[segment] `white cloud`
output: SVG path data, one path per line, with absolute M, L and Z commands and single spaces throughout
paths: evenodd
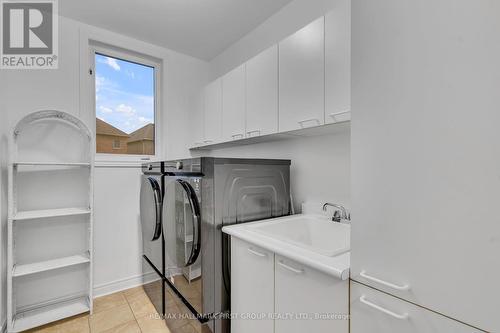
M 152 120 L 141 116 L 139 117 L 138 118 L 139 122 L 144 123 L 152 123 Z
M 134 115 L 135 115 L 136 111 L 130 105 L 120 104 L 115 109 L 115 111 L 122 113 L 127 116 L 130 117 Z
M 133 79 L 135 79 L 135 73 L 131 71 L 128 71 L 127 69 L 126 74 Z
M 120 71 L 120 67 L 116 59 L 108 57 L 106 57 L 106 61 L 105 63 L 111 67 L 116 71 Z
M 103 113 L 108 113 L 108 114 L 113 112 L 113 110 L 111 108 L 105 107 L 101 105 L 100 107 L 99 105 L 99 110 Z
M 101 76 L 96 76 L 95 83 L 96 92 L 100 92 L 99 91 L 101 88 L 105 83 L 105 78 Z

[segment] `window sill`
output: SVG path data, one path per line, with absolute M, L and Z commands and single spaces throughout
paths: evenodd
M 116 156 L 110 157 L 96 156 L 94 164 L 96 168 L 103 167 L 134 167 L 141 168 L 142 164 L 157 160 L 156 156 L 143 156 L 132 158 L 125 156 Z
M 95 162 L 94 164 L 96 168 L 105 168 L 114 167 L 118 168 L 122 167 L 131 168 L 139 168 L 143 165 L 142 164 L 148 162 L 146 161 L 96 161 Z

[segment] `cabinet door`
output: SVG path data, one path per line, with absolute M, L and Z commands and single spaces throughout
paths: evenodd
M 306 332 L 323 333 L 348 333 L 348 281 L 343 281 L 299 264 L 280 256 L 276 255 L 275 266 L 275 311 L 279 317 L 275 322 L 275 333 L 302 333 Z M 319 318 L 320 315 L 330 315 L 329 319 Z
M 222 115 L 223 140 L 226 141 L 241 139 L 245 138 L 245 63 L 223 76 L 222 81 Z
M 222 137 L 222 83 L 220 78 L 207 85 L 205 89 L 205 101 L 204 124 L 205 134 L 204 143 L 207 144 L 213 143 L 220 142 Z
M 249 137 L 276 133 L 278 130 L 278 46 L 275 45 L 261 53 L 247 62 L 246 67 L 246 135 Z
M 231 320 L 231 331 L 241 333 L 272 333 L 274 325 L 272 318 L 266 317 L 252 317 L 252 315 L 266 315 L 274 313 L 274 255 L 273 253 L 250 244 L 236 238 L 232 237 L 231 242 L 231 312 L 239 316 Z
M 500 278 L 500 228 L 498 206 L 500 199 L 500 130 L 499 96 L 492 97 L 492 87 L 500 87 L 500 66 L 496 66 L 494 76 L 491 65 L 500 59 L 500 43 L 494 42 L 498 39 L 500 2 L 496 2 L 494 11 L 485 1 L 442 0 L 430 16 L 427 7 L 436 5 L 436 1 L 425 0 L 402 3 L 396 0 L 352 0 L 353 24 L 353 79 L 352 102 L 354 112 L 351 139 L 352 193 L 351 278 L 487 331 L 500 332 L 500 293 L 498 285 Z M 461 36 L 472 36 L 481 31 L 481 43 L 472 38 L 465 54 Z M 450 6 L 461 10 L 449 11 Z
M 321 17 L 279 43 L 279 128 L 281 132 L 320 125 L 324 124 L 324 17 Z
M 350 120 L 350 73 L 351 69 L 350 62 L 350 42 L 351 38 L 350 29 L 351 25 L 350 0 L 336 0 L 334 9 L 325 15 L 325 123 L 332 123 Z
M 456 321 L 436 313 L 404 301 L 376 290 L 351 281 L 351 299 L 350 297 L 351 328 L 350 333 L 385 333 L 389 332 L 408 333 L 423 333 L 432 332 L 455 333 L 479 333 L 480 331 Z
M 191 137 L 193 146 L 199 146 L 203 145 L 203 141 L 205 140 L 205 128 L 204 119 L 205 99 L 205 95 L 203 90 L 198 96 L 195 103 L 192 114 L 192 126 L 193 132 L 192 130 Z

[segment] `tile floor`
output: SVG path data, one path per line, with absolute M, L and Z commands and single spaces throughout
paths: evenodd
M 193 322 L 186 319 L 166 320 L 160 319 L 155 308 L 146 294 L 142 286 L 119 292 L 94 299 L 94 311 L 92 315 L 84 314 L 49 324 L 26 332 L 33 333 L 113 333 L 134 333 L 138 332 L 149 333 L 196 333 L 201 331 L 200 325 L 193 325 Z M 180 302 L 171 297 L 171 301 L 167 302 L 167 310 L 171 313 L 182 313 L 188 311 Z

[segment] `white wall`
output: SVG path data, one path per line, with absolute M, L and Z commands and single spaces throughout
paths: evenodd
M 331 135 L 292 139 L 284 141 L 257 144 L 232 148 L 213 150 L 209 154 L 213 156 L 226 157 L 286 158 L 292 160 L 291 177 L 295 208 L 299 211 L 301 202 L 305 201 L 334 202 L 343 204 L 350 208 L 350 131 L 344 131 Z M 231 46 L 210 62 L 210 78 L 213 79 L 220 76 L 254 56 L 334 8 L 335 0 L 294 0 L 240 40 Z
M 133 45 L 140 42 L 65 18 L 60 18 L 59 45 L 59 70 L 0 70 L 0 152 L 1 180 L 2 187 L 0 213 L 1 219 L 2 275 L 0 313 L 0 325 L 5 321 L 5 280 L 6 268 L 5 264 L 6 240 L 6 162 L 6 145 L 11 129 L 18 120 L 30 112 L 43 109 L 58 109 L 79 116 L 90 125 L 93 109 L 80 100 L 88 97 L 80 92 L 81 62 L 88 54 L 80 54 L 80 30 L 91 30 L 96 33 L 110 36 L 115 40 Z M 139 224 L 139 187 L 141 170 L 137 167 L 97 167 L 95 174 L 95 250 L 94 283 L 97 294 L 109 292 L 120 287 L 126 287 L 139 281 L 139 277 L 142 272 L 141 263 Z M 200 85 L 206 81 L 208 67 L 205 62 L 162 48 L 165 71 L 163 86 L 163 126 L 164 158 L 175 158 L 187 156 L 186 144 L 188 137 L 188 110 L 194 100 L 193 96 L 199 92 Z
M 209 156 L 252 158 L 288 159 L 292 160 L 291 171 L 291 188 L 296 212 L 300 212 L 300 204 L 305 201 L 322 202 L 328 201 L 343 204 L 350 208 L 350 130 L 346 129 L 335 134 L 288 139 L 284 140 L 215 150 L 210 152 Z M 204 155 L 208 153 L 197 153 Z

